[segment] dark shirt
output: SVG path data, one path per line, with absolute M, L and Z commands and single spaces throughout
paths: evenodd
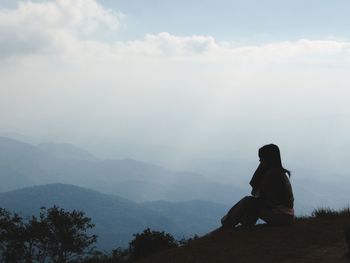
M 294 199 L 291 185 L 288 177 L 285 172 L 280 169 L 274 168 L 276 169 L 270 169 L 265 171 L 261 178 L 261 181 L 258 190 L 258 194 L 260 198 L 264 200 L 266 204 L 272 207 L 280 206 L 281 205 L 289 208 L 293 208 Z

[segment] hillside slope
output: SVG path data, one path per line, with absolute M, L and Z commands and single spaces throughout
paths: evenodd
M 345 228 L 350 225 L 350 214 L 340 216 L 316 218 L 298 219 L 292 226 L 282 227 L 272 227 L 264 225 L 260 225 L 248 228 L 240 227 L 229 230 L 225 230 L 219 229 L 183 247 L 177 249 L 169 250 L 138 262 L 147 263 L 161 263 L 165 262 L 170 263 L 207 263 L 211 262 L 224 263 L 315 263 L 341 263 L 350 262 L 345 256 L 347 250 L 344 233 Z

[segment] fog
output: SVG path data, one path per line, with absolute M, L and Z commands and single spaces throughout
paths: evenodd
M 350 42 L 343 39 L 310 39 L 288 40 L 245 45 L 236 43 L 235 39 L 219 40 L 210 35 L 195 35 L 181 36 L 166 32 L 149 32 L 141 39 L 106 41 L 100 34 L 117 34 L 123 27 L 123 13 L 107 9 L 95 1 L 73 2 L 58 0 L 41 3 L 26 2 L 13 9 L 0 9 L 0 119 L 0 133 L 19 137 L 30 142 L 60 142 L 71 143 L 84 148 L 101 158 L 132 158 L 164 165 L 176 169 L 190 168 L 193 163 L 213 163 L 228 162 L 251 164 L 257 163 L 257 149 L 267 143 L 275 143 L 280 146 L 285 165 L 292 170 L 307 169 L 315 171 L 314 176 L 341 176 L 348 173 L 347 165 L 350 152 L 350 123 L 349 90 Z

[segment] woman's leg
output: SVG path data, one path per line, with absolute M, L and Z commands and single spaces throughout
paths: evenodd
M 264 208 L 264 207 L 260 209 L 259 214 L 259 218 L 260 218 L 266 222 L 267 224 L 275 226 L 289 225 L 290 224 L 294 221 L 294 216 L 292 215 L 285 214 L 279 213 L 270 208 Z
M 223 227 L 233 227 L 240 223 L 243 225 L 255 225 L 256 222 L 258 218 L 259 203 L 259 199 L 252 196 L 247 196 L 243 198 L 239 201 L 239 202 L 235 204 L 221 220 Z

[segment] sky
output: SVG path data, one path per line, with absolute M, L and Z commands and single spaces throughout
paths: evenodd
M 83 147 L 104 158 L 120 158 L 129 157 L 147 161 L 181 164 L 196 159 L 257 159 L 256 152 L 259 147 L 271 142 L 279 145 L 287 163 L 293 165 L 314 166 L 332 173 L 346 173 L 350 146 L 350 108 L 349 104 L 350 60 L 349 1 L 310 0 L 306 1 L 248 0 L 244 1 L 210 0 L 177 1 L 163 0 L 63 0 L 29 1 L 0 0 L 0 134 L 16 133 L 40 141 L 68 142 Z

